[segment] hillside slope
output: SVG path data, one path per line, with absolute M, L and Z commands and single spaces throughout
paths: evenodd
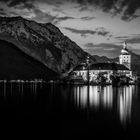
M 41 23 L 35 23 L 37 22 L 27 20 L 21 17 L 0 17 L 0 39 L 3 40 L 7 41 L 13 44 L 23 52 L 34 58 L 39 61 L 47 67 L 58 73 L 63 73 L 67 71 L 71 68 L 77 65 L 80 61 L 86 57 L 87 53 L 82 50 L 78 45 L 67 37 L 55 26 L 50 23 L 43 24 Z

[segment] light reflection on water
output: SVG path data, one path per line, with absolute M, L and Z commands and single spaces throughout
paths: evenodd
M 0 86 L 1 91 L 0 92 L 0 96 L 4 96 L 4 100 L 10 96 L 18 97 L 20 98 L 16 98 L 17 100 L 24 99 L 23 96 L 25 97 L 26 95 L 31 95 L 31 98 L 33 98 L 40 94 L 40 90 L 43 89 L 41 94 L 50 94 L 54 96 L 52 97 L 57 97 L 57 100 L 59 100 L 58 96 L 59 97 L 61 98 L 62 93 L 63 95 L 63 100 L 60 100 L 60 104 L 62 102 L 63 105 L 64 100 L 69 104 L 71 105 L 69 101 L 70 99 L 72 104 L 73 104 L 73 100 L 76 107 L 77 109 L 82 110 L 89 108 L 90 108 L 90 111 L 95 111 L 98 113 L 97 111 L 103 110 L 108 113 L 107 111 L 111 111 L 116 112 L 116 113 L 120 120 L 122 124 L 126 124 L 126 122 L 131 121 L 132 111 L 133 100 L 135 96 L 136 96 L 138 92 L 136 87 L 134 86 L 115 87 L 109 86 L 103 86 L 105 87 L 99 86 L 67 86 L 63 87 L 55 85 L 48 85 L 44 83 L 40 82 L 34 82 L 32 81 L 28 83 L 22 82 L 17 83 L 11 82 L 7 83 L 5 82 L 1 83 Z M 52 101 L 53 103 L 53 99 L 49 99 Z M 10 99 L 13 100 L 13 98 Z M 28 96 L 27 97 L 28 100 Z
M 127 87 L 120 89 L 119 87 L 119 91 L 120 91 L 118 95 L 118 110 L 120 115 L 120 119 L 123 123 L 124 122 L 128 119 L 131 119 L 132 102 L 134 87 L 130 86 L 131 87 Z
M 119 115 L 119 117 L 121 122 L 124 123 L 128 120 L 130 121 L 131 118 L 132 104 L 133 95 L 135 94 L 135 86 L 130 86 L 118 87 L 118 88 L 110 86 L 100 87 L 102 86 L 75 86 L 74 89 L 74 99 L 77 107 L 80 108 L 93 108 L 97 110 L 100 108 L 109 109 L 107 110 L 112 110 L 115 108 L 117 108 L 116 112 L 117 111 Z

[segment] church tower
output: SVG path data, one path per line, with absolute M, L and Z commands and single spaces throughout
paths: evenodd
M 122 64 L 126 66 L 130 71 L 131 69 L 131 54 L 129 52 L 127 48 L 127 46 L 126 42 L 124 42 L 123 47 L 122 51 L 121 49 L 121 54 L 119 58 L 120 64 Z

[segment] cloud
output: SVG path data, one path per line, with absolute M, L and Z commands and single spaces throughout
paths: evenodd
M 124 41 L 125 41 L 125 40 L 130 38 L 130 36 L 118 36 L 114 38 Z
M 88 43 L 84 45 L 89 48 L 94 47 L 95 47 L 95 44 L 91 43 Z M 98 47 L 97 46 L 97 48 L 98 48 Z
M 66 16 L 62 17 L 56 17 L 57 22 L 63 21 L 71 19 L 76 19 L 74 17 Z
M 65 15 L 66 15 L 66 11 L 65 13 L 64 10 L 60 8 L 55 7 L 54 9 L 53 7 L 53 11 L 61 13 Z
M 114 38 L 121 40 L 122 41 L 126 41 L 127 43 L 134 44 L 140 44 L 140 34 L 133 34 L 129 36 L 119 36 Z
M 0 9 L 0 16 L 7 16 L 7 13 L 2 9 Z
M 65 1 L 68 1 L 66 0 L 42 0 L 38 1 L 40 0 L 34 0 L 37 1 L 42 2 L 48 4 L 48 5 L 52 5 L 58 8 L 62 5 L 63 5 Z
M 136 38 L 127 39 L 126 41 L 131 44 L 140 44 L 140 37 L 134 37 Z
M 104 55 L 108 57 L 118 57 L 120 54 L 120 50 L 121 52 L 122 46 L 121 45 L 117 45 L 109 43 L 102 43 L 98 44 L 88 43 L 86 44 L 85 45 L 86 50 L 85 48 L 85 50 L 91 54 L 94 55 Z
M 56 25 L 57 24 L 62 21 L 73 19 L 76 19 L 73 17 L 67 16 L 59 17 L 56 15 L 52 15 L 49 13 L 44 12 L 39 9 L 35 8 L 34 7 L 33 12 L 35 15 L 36 16 L 31 18 L 34 20 L 40 22 L 45 22 L 43 23 L 51 22 L 51 23 Z
M 45 12 L 40 9 L 39 8 L 36 4 L 32 2 L 36 0 L 28 0 L 30 1 L 24 0 L 19 1 L 15 0 L 7 0 L 4 2 L 0 2 L 0 15 L 3 16 L 20 16 L 27 17 L 29 19 L 35 20 L 35 21 L 44 23 L 51 22 L 53 24 L 58 24 L 62 21 L 73 19 L 75 19 L 74 17 L 66 16 L 61 16 L 61 17 L 57 15 L 54 15 L 49 12 Z M 47 2 L 46 0 L 45 2 Z
M 125 21 L 130 21 L 139 17 L 140 17 L 140 15 L 130 15 L 132 16 L 128 15 L 123 15 L 121 19 Z
M 33 12 L 35 16 L 30 19 L 40 22 L 54 22 L 54 21 L 56 18 L 56 16 L 52 16 L 51 14 L 43 12 L 39 9 L 35 8 L 34 7 Z
M 87 6 L 83 6 L 82 7 L 81 6 L 79 10 L 80 12 L 89 10 Z
M 85 21 L 89 21 L 95 19 L 95 17 L 91 17 L 85 16 L 87 17 L 83 17 L 79 18 Z
M 12 2 L 8 4 L 9 7 L 13 7 L 19 5 L 20 5 L 20 8 L 25 9 L 23 8 L 29 9 L 29 10 L 34 8 L 35 7 L 34 4 L 34 0 L 28 0 L 30 1 L 25 0 L 17 1 L 19 0 L 15 1 L 17 0 L 13 1 L 14 2 L 10 1 Z
M 86 37 L 86 35 L 96 35 L 94 34 L 98 35 L 105 36 L 109 34 L 109 32 L 107 31 L 100 31 L 94 30 L 96 31 L 92 30 L 81 30 L 67 27 L 65 27 L 63 28 L 73 33 L 79 34 L 83 37 Z
M 97 33 L 98 35 L 105 36 L 109 34 L 109 32 L 105 31 L 98 31 Z
M 35 9 L 34 3 L 31 2 L 34 0 L 28 0 L 30 1 L 24 0 L 19 1 L 15 0 L 1 0 L 0 3 L 0 8 L 1 10 L 0 15 L 3 16 L 20 16 L 27 17 L 31 15 L 32 13 L 31 9 L 32 10 L 34 7 Z
M 97 8 L 102 9 L 102 11 L 112 13 L 114 15 L 118 14 L 122 14 L 122 19 L 126 21 L 129 21 L 133 19 L 134 18 L 140 17 L 138 16 L 140 15 L 135 15 L 136 12 L 139 8 L 140 10 L 140 0 L 76 0 L 76 2 L 80 4 L 81 7 L 79 11 L 83 11 L 88 10 L 89 4 L 90 6 L 92 5 L 94 9 Z
M 22 5 L 24 8 L 31 9 L 34 7 L 34 3 L 33 5 L 34 1 L 35 0 L 1 0 L 0 2 L 2 2 L 6 3 L 8 7 L 16 7 L 18 5 Z
M 121 14 L 123 20 L 128 21 L 132 20 L 139 17 L 140 16 L 140 12 L 139 14 L 135 13 L 139 10 L 140 10 L 140 0 L 1 0 L 1 2 L 3 2 L 7 3 L 9 7 L 13 7 L 18 5 L 22 5 L 28 9 L 32 9 L 34 7 L 34 3 L 37 2 L 43 2 L 47 4 L 52 5 L 58 8 L 62 6 L 65 3 L 69 4 L 78 3 L 79 5 L 79 11 L 84 11 L 91 10 L 89 11 L 96 9 L 96 8 L 101 9 L 105 12 L 110 13 L 115 16 L 115 15 L 120 14 Z
M 116 49 L 120 49 L 118 50 L 122 49 L 122 46 L 121 45 L 117 45 L 109 43 L 102 43 L 98 44 L 88 43 L 84 45 L 87 47 L 92 48 L 105 49 L 114 49 L 112 50 Z
M 65 27 L 63 28 L 73 33 L 79 34 L 84 37 L 86 37 L 87 34 L 93 35 L 97 32 L 96 31 L 88 30 L 81 30 L 75 29 L 73 28 Z
M 103 27 L 99 27 L 95 29 L 98 35 L 105 36 L 109 34 L 108 30 L 107 32 L 106 29 Z M 108 36 L 111 37 L 111 35 Z
M 80 11 L 79 12 L 89 11 L 92 12 L 93 11 L 93 7 L 89 7 L 89 5 L 85 4 L 79 4 L 79 5 L 74 8 L 76 8 Z

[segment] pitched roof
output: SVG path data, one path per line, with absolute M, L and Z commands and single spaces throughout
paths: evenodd
M 81 64 L 75 67 L 74 70 L 75 71 L 83 70 L 87 70 L 87 68 L 86 64 L 82 63 Z
M 121 64 L 113 63 L 94 63 L 90 65 L 89 68 L 91 70 L 130 70 L 128 68 Z M 74 69 L 75 71 L 82 70 L 87 70 L 87 66 L 82 64 L 80 65 L 79 65 Z

